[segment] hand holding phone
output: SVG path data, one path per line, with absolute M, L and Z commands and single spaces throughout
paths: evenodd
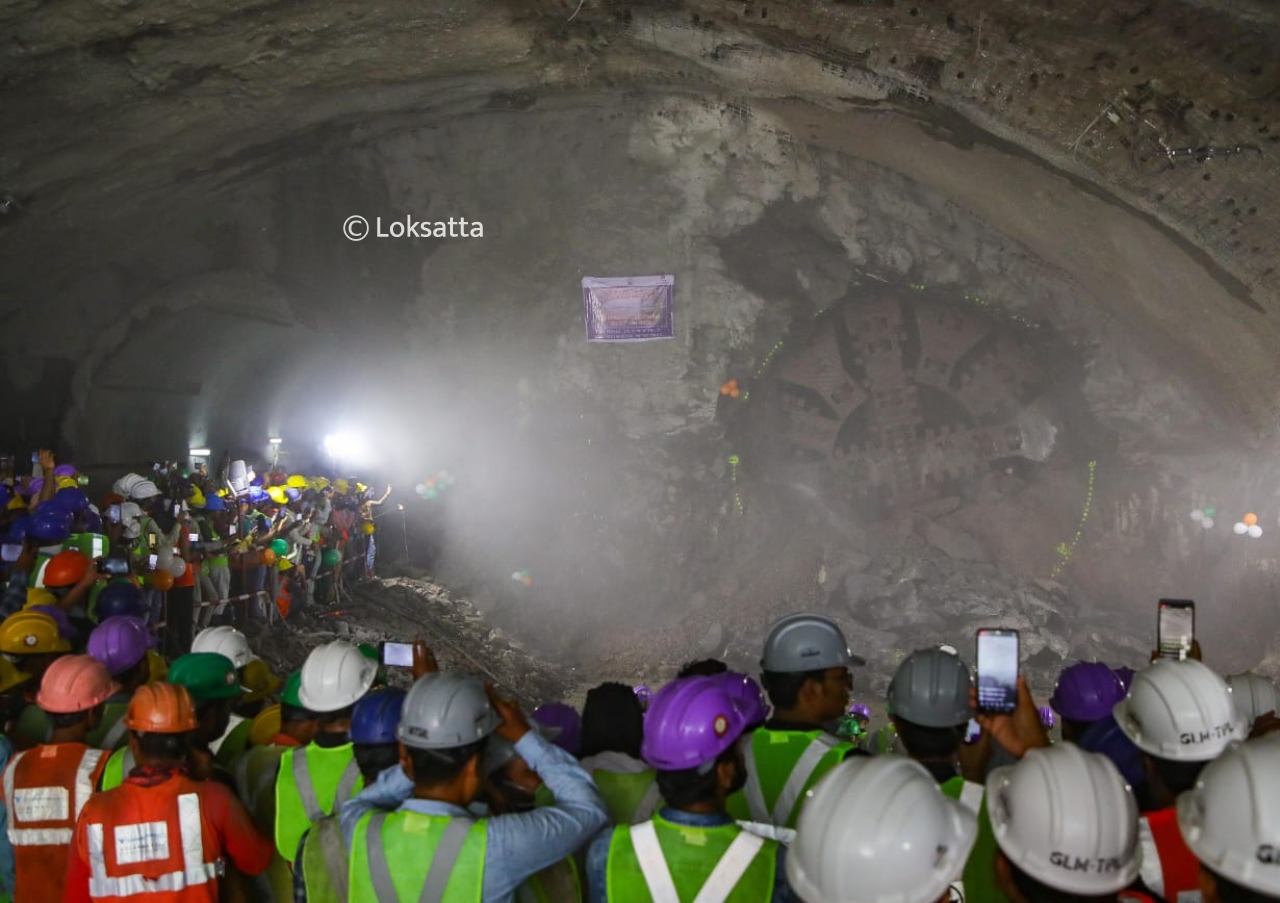
M 383 665 L 391 667 L 412 667 L 414 663 L 413 643 L 400 643 L 386 642 L 382 644 L 381 659 Z
M 997 714 L 1010 714 L 1016 709 L 1018 701 L 1019 639 L 1017 630 L 990 628 L 984 628 L 977 631 L 977 681 L 978 709 L 983 712 Z
M 102 574 L 114 576 L 123 576 L 128 574 L 130 569 L 128 560 L 117 558 L 104 558 L 97 561 L 97 571 Z

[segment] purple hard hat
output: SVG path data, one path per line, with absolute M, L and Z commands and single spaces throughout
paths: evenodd
M 1130 687 L 1135 674 L 1135 670 L 1127 666 L 1123 666 L 1113 669 L 1122 686 L 1126 693 Z
M 1109 715 L 1114 707 L 1125 695 L 1125 691 L 1114 671 L 1105 664 L 1098 662 L 1078 662 L 1062 670 L 1059 676 L 1049 705 L 1064 718 L 1075 721 L 1088 722 L 1096 721 Z
M 52 502 L 70 511 L 77 514 L 87 511 L 90 506 L 90 501 L 86 493 L 78 487 L 69 487 L 58 490 Z
M 122 615 L 110 617 L 101 622 L 90 634 L 87 645 L 87 653 L 100 662 L 113 677 L 121 674 L 134 666 L 146 656 L 147 651 L 155 646 L 155 641 L 145 624 L 138 618 Z
M 676 680 L 662 688 L 655 696 L 645 716 L 641 757 L 650 766 L 663 771 L 680 771 L 697 768 L 701 770 L 732 746 L 748 725 L 743 713 L 725 688 L 724 683 L 714 677 L 697 676 Z
M 24 490 L 26 495 L 33 497 L 39 494 L 43 487 L 44 483 L 43 478 L 32 478 L 26 485 Z
M 43 543 L 60 543 L 66 540 L 71 532 L 73 516 L 69 510 L 55 505 L 42 505 L 32 516 L 27 528 L 27 535 L 31 538 Z
M 9 486 L 5 484 L 0 484 L 0 509 L 5 508 L 12 497 L 12 493 Z
M 55 466 L 54 472 L 54 476 L 59 478 L 66 477 L 75 477 L 77 472 L 74 465 L 66 464 Z
M 533 711 L 532 716 L 537 722 L 547 728 L 557 731 L 553 736 L 552 743 L 574 756 L 578 755 L 581 743 L 582 727 L 581 716 L 573 707 L 561 702 L 553 702 L 540 705 Z
M 743 715 L 745 724 L 751 726 L 762 724 L 768 719 L 768 709 L 762 689 L 754 679 L 744 674 L 728 671 L 711 677 L 719 683 Z
M 1091 724 L 1076 742 L 1079 747 L 1087 751 L 1103 755 L 1114 763 L 1127 783 L 1136 788 L 1145 781 L 1145 773 L 1141 751 L 1123 732 L 1113 717 L 1109 716 Z
M 647 708 L 653 696 L 652 690 L 646 685 L 638 685 L 633 688 L 633 691 L 642 708 Z
M 1038 713 L 1042 726 L 1048 729 L 1052 729 L 1056 723 L 1056 718 L 1053 709 L 1047 706 L 1038 707 Z
M 871 711 L 868 705 L 861 703 L 853 703 L 848 708 L 847 713 L 850 717 L 859 716 L 869 720 L 871 717 Z
M 70 641 L 75 639 L 79 634 L 78 630 L 73 626 L 65 610 L 56 605 L 44 604 L 31 606 L 29 610 L 48 615 L 56 622 L 60 636 Z

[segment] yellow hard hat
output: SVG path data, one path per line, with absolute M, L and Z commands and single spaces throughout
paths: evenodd
M 39 605 L 57 605 L 58 600 L 50 590 L 44 588 L 28 587 L 26 594 L 26 600 L 24 605 L 24 609 Z
M 277 703 L 263 709 L 251 722 L 249 733 L 249 745 L 254 746 L 263 746 L 268 745 L 273 737 L 280 732 L 282 724 L 281 705 Z
M 294 567 L 293 562 L 286 558 L 279 558 L 277 564 L 278 570 L 282 572 L 290 569 Z
M 278 486 L 272 486 L 266 491 L 269 497 L 278 504 L 286 504 L 288 500 L 284 487 Z
M 282 680 L 274 673 L 266 662 L 260 659 L 253 659 L 244 666 L 241 683 L 249 692 L 240 697 L 241 702 L 250 702 L 266 698 L 278 692 L 282 685 Z
M 15 494 L 10 499 L 7 505 L 7 510 L 24 510 L 27 506 L 25 500 L 19 495 Z
M 188 499 L 189 506 L 196 508 L 203 508 L 206 504 L 206 498 L 202 491 L 198 488 L 193 488 L 192 492 Z
M 78 481 L 73 477 L 61 477 L 57 478 L 57 485 L 58 489 L 71 488 L 77 488 L 79 485 Z
M 0 657 L 0 693 L 5 692 L 31 679 L 31 675 L 19 669 L 6 658 Z
M 230 490 L 226 488 L 222 488 L 217 491 L 217 495 L 221 497 L 226 498 L 230 496 Z
M 362 493 L 368 490 L 368 486 L 362 483 L 358 482 L 357 481 L 356 486 L 357 491 Z
M 362 532 L 366 535 L 373 535 L 376 531 L 376 525 L 371 521 L 365 521 L 361 526 Z
M 327 477 L 318 477 L 314 479 L 315 489 L 322 489 L 329 488 L 331 484 Z
M 335 486 L 336 490 L 341 494 L 345 494 L 348 490 L 349 484 L 346 479 L 337 479 Z
M 168 673 L 168 664 L 162 655 L 154 649 L 149 649 L 146 654 L 146 658 L 148 665 L 148 682 L 156 682 L 165 680 Z
M 300 489 L 307 487 L 307 481 L 306 477 L 296 474 L 287 476 L 286 484 L 288 487 Z
M 70 643 L 60 635 L 57 623 L 49 615 L 28 610 L 22 610 L 11 615 L 0 624 L 0 653 L 21 655 L 60 652 L 70 651 Z

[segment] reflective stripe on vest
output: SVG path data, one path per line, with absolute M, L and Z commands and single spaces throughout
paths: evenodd
M 742 878 L 765 843 L 764 839 L 748 831 L 742 831 L 735 838 L 719 860 L 694 899 L 693 903 L 724 903 Z M 670 869 L 660 846 L 654 822 L 649 821 L 631 828 L 631 840 L 650 895 L 655 903 L 681 903 Z
M 100 760 L 107 754 L 103 750 L 85 749 L 76 767 L 73 788 L 59 786 L 15 787 L 17 766 L 35 749 L 18 753 L 6 767 L 3 778 L 4 792 L 8 810 L 8 836 L 13 846 L 67 845 L 71 842 L 75 822 L 93 791 L 92 776 Z M 63 822 L 65 827 L 23 828 L 22 823 Z
M 127 708 L 122 708 L 102 740 L 102 748 L 108 750 L 115 750 L 125 740 L 128 729 L 125 723 L 124 715 Z
M 319 819 L 309 832 L 304 843 L 301 860 L 305 884 L 309 903 L 345 903 L 348 899 L 348 852 L 338 819 L 335 815 Z
M 755 738 L 745 745 L 744 752 L 748 774 L 744 792 L 753 820 L 786 826 L 791 822 L 796 805 L 805 787 L 823 759 L 841 743 L 827 735 L 820 733 L 813 737 L 793 766 L 771 812 L 766 804 L 755 754 Z
M 433 853 L 419 898 L 419 903 L 434 903 L 443 899 L 445 888 L 470 833 L 472 821 L 462 818 L 451 818 Z M 372 881 L 379 901 L 392 901 L 398 899 L 391 874 L 382 837 L 382 826 L 387 816 L 387 812 L 376 812 L 371 819 L 366 832 L 367 852 Z
M 1176 809 L 1171 807 L 1142 815 L 1139 820 L 1139 842 L 1142 854 L 1140 875 L 1144 884 L 1157 895 L 1172 903 L 1199 903 L 1202 899 L 1198 878 L 1198 861 L 1183 839 L 1176 818 Z
M 329 814 L 320 806 L 310 772 L 307 767 L 305 749 L 294 751 L 292 770 L 294 781 L 308 819 L 312 823 Z M 360 777 L 359 766 L 353 758 L 344 769 L 337 788 L 332 807 L 335 811 L 350 798 L 355 785 Z
M 91 897 L 117 896 L 122 897 L 145 893 L 177 892 L 194 885 L 201 885 L 218 878 L 222 871 L 222 862 L 205 863 L 203 856 L 203 834 L 199 795 L 194 793 L 185 793 L 177 797 L 179 829 L 184 869 L 163 874 L 153 880 L 139 874 L 111 878 L 106 872 L 105 827 L 101 822 L 87 825 L 87 840 L 91 875 L 89 885 Z M 147 861 L 152 858 L 168 858 L 168 822 L 150 822 L 145 824 L 112 826 L 112 830 L 118 862 L 123 848 L 138 853 L 130 862 Z M 147 856 L 152 850 L 157 851 L 163 843 L 163 855 Z
M 286 861 L 294 861 L 304 833 L 314 822 L 337 811 L 355 792 L 362 780 L 350 742 L 336 747 L 323 747 L 313 743 L 307 746 L 285 749 L 275 783 L 275 814 L 274 837 L 277 850 Z M 327 806 L 321 803 L 322 798 L 328 798 Z

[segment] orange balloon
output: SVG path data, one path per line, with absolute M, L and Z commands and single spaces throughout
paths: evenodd
M 267 548 L 262 551 L 261 556 L 262 563 L 266 565 L 271 565 L 277 562 L 277 555 L 274 550 Z
M 734 399 L 738 399 L 741 395 L 741 391 L 735 387 L 730 391 L 729 396 Z
M 1243 522 L 1248 526 L 1253 526 L 1257 524 L 1258 520 L 1258 516 L 1254 513 L 1248 513 L 1243 517 Z
M 161 591 L 167 591 L 173 587 L 175 579 L 172 574 L 167 571 L 159 570 L 149 573 L 149 580 L 152 586 Z

